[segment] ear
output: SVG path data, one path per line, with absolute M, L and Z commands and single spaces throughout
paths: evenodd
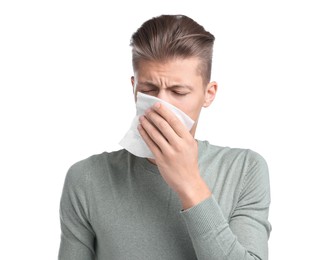
M 136 91 L 135 80 L 134 76 L 131 76 L 131 81 L 134 98 L 135 103 L 137 100 L 136 93 L 137 95 Z
M 132 86 L 133 94 L 135 94 L 135 87 L 134 76 L 131 76 L 131 82 Z
M 215 81 L 208 83 L 208 84 L 205 91 L 205 100 L 203 106 L 203 107 L 207 107 L 210 106 L 214 99 L 217 91 L 218 86 L 216 82 Z

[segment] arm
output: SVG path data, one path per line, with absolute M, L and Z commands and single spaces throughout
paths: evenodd
M 140 118 L 139 132 L 144 140 L 155 156 L 155 161 L 162 176 L 170 187 L 178 194 L 184 210 L 182 214 L 186 222 L 198 259 L 225 259 L 229 260 L 246 259 L 267 259 L 267 244 L 270 228 L 267 220 L 269 204 L 269 193 L 268 172 L 266 164 L 261 157 L 254 156 L 258 159 L 252 161 L 246 173 L 246 178 L 239 202 L 229 222 L 226 221 L 216 200 L 201 177 L 198 169 L 197 154 L 197 146 L 194 139 L 187 130 L 172 113 L 160 104 L 156 104 L 152 109 L 148 110 L 144 117 Z
M 212 196 L 199 204 L 181 213 L 187 225 L 198 259 L 257 259 L 268 260 L 268 240 L 271 229 L 268 219 L 268 213 L 270 201 L 270 194 L 268 174 L 268 168 L 263 158 L 256 154 L 255 158 L 251 163 L 246 175 L 240 198 L 236 207 L 228 223 L 224 217 L 216 199 Z
M 87 201 L 86 197 L 87 193 L 86 189 L 87 187 L 87 176 L 81 174 L 83 169 L 78 163 L 70 168 L 66 176 L 60 203 L 61 240 L 58 259 L 61 260 L 90 260 L 95 259 L 95 253 L 94 246 L 95 234 L 88 220 L 87 209 Z

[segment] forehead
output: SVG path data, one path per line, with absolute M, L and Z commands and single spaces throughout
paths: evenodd
M 140 81 L 146 80 L 155 81 L 173 81 L 173 83 L 191 82 L 195 82 L 195 84 L 202 83 L 202 79 L 200 71 L 200 60 L 197 58 L 188 58 L 184 59 L 178 58 L 170 59 L 164 62 L 154 61 L 140 61 L 138 64 L 137 69 L 134 71 L 136 79 Z

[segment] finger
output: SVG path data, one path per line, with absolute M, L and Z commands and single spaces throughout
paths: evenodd
M 140 122 L 142 127 L 145 131 L 146 133 L 149 137 L 152 142 L 159 148 L 161 152 L 166 151 L 169 149 L 169 145 L 167 141 L 160 131 L 144 116 L 141 116 L 140 118 Z
M 180 137 L 185 137 L 189 132 L 187 128 L 185 126 L 176 115 L 165 106 L 164 105 L 160 103 L 156 103 L 153 107 L 154 111 L 155 111 L 164 118 L 176 134 Z
M 161 154 L 161 151 L 159 147 L 155 144 L 146 131 L 143 127 L 142 124 L 139 124 L 137 127 L 138 130 L 142 138 L 152 153 L 153 153 L 155 158 L 156 158 L 158 154 Z
M 145 117 L 154 125 L 165 139 L 166 140 L 167 140 L 169 144 L 172 144 L 179 139 L 179 137 L 175 132 L 171 126 L 169 124 L 162 116 L 152 109 L 148 109 L 145 113 Z

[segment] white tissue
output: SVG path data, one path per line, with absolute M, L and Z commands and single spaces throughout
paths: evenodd
M 192 127 L 195 122 L 186 114 L 176 107 L 170 104 L 165 101 L 155 97 L 138 92 L 137 96 L 136 109 L 136 115 L 133 120 L 130 128 L 127 132 L 123 138 L 119 143 L 125 149 L 136 156 L 146 158 L 154 158 L 154 156 L 142 138 L 138 131 L 137 127 L 139 123 L 139 117 L 144 114 L 147 109 L 153 106 L 156 102 L 160 102 L 172 111 L 180 120 L 186 127 L 189 131 Z

